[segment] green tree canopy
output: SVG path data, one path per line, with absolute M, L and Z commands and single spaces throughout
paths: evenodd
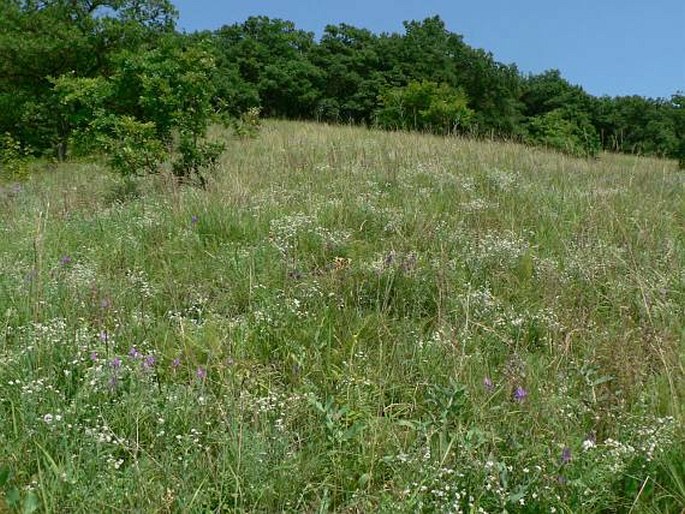
M 37 149 L 55 148 L 61 155 L 68 127 L 62 124 L 63 119 L 53 115 L 57 101 L 53 93 L 54 79 L 69 74 L 76 77 L 94 77 L 111 74 L 111 56 L 124 49 L 135 50 L 145 44 L 152 44 L 160 34 L 173 32 L 176 10 L 168 0 L 27 0 L 0 0 L 0 68 L 0 132 L 8 131 L 17 135 L 21 140 Z

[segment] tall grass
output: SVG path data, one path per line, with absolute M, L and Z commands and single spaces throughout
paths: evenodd
M 587 161 L 513 145 L 300 123 L 269 122 L 257 140 L 229 140 L 227 154 L 206 190 L 182 187 L 160 176 L 141 181 L 135 195 L 125 194 L 98 163 L 72 163 L 33 175 L 28 183 L 0 188 L 0 510 L 67 512 L 681 512 L 685 505 L 683 485 L 685 365 L 685 176 L 672 162 L 611 155 Z

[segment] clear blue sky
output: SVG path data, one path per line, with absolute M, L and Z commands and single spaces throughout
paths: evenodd
M 403 32 L 402 20 L 419 20 L 437 14 L 444 20 L 449 30 L 463 35 L 468 44 L 491 51 L 499 62 L 516 63 L 521 71 L 537 73 L 552 68 L 560 69 L 566 79 L 595 95 L 639 95 L 653 97 L 668 97 L 679 90 L 685 92 L 685 0 L 370 0 L 174 0 L 180 12 L 179 26 L 182 30 L 216 29 L 224 25 L 243 21 L 252 14 L 292 20 L 298 28 L 320 34 L 325 25 L 343 22 L 375 32 Z

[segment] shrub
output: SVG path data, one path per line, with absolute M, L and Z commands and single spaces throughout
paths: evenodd
M 100 125 L 110 125 L 110 135 L 100 135 L 100 141 L 108 153 L 108 162 L 113 171 L 126 178 L 130 178 L 140 175 L 157 172 L 161 164 L 165 159 L 166 153 L 163 145 L 156 136 L 156 128 L 153 122 L 141 122 L 130 116 L 110 117 Z
M 51 80 L 53 86 L 52 91 L 54 106 L 54 113 L 58 119 L 59 130 L 56 143 L 58 147 L 58 155 L 62 158 L 66 157 L 68 147 L 77 153 L 83 155 L 91 153 L 97 149 L 98 145 L 97 132 L 95 126 L 107 112 L 107 106 L 112 98 L 112 84 L 103 77 L 89 78 L 75 77 L 71 74 L 66 74 Z
M 556 109 L 544 114 L 533 117 L 528 124 L 526 141 L 531 144 L 544 146 L 553 149 L 578 157 L 596 157 L 601 147 L 599 136 L 587 117 L 580 115 L 572 116 L 563 109 Z
M 189 135 L 182 136 L 178 149 L 181 156 L 173 164 L 173 171 L 176 176 L 183 179 L 197 178 L 203 187 L 206 183 L 203 171 L 215 166 L 219 158 L 225 149 L 225 144 L 217 142 L 199 141 L 194 139 Z
M 200 177 L 201 184 L 205 183 L 200 171 L 215 164 L 224 149 L 223 144 L 207 141 L 206 134 L 210 123 L 216 119 L 213 104 L 216 88 L 212 81 L 215 65 L 211 54 L 200 44 L 188 47 L 179 45 L 175 38 L 162 41 L 159 47 L 145 52 L 122 52 L 113 59 L 115 73 L 109 78 L 81 78 L 65 75 L 53 80 L 53 94 L 61 128 L 59 144 L 65 155 L 67 143 L 89 153 L 99 147 L 107 151 L 109 164 L 113 171 L 130 181 L 134 177 L 159 171 L 162 163 L 168 160 L 175 149 L 180 156 L 172 164 L 173 173 L 180 178 Z M 240 119 L 243 132 L 251 134 L 259 129 L 259 109 L 251 109 Z
M 336 122 L 340 121 L 340 107 L 339 103 L 336 99 L 328 98 L 324 98 L 319 103 L 316 109 L 316 120 L 320 122 Z
M 261 128 L 261 117 L 260 119 L 261 109 L 258 107 L 252 107 L 240 115 L 240 117 L 234 120 L 233 125 L 234 131 L 238 137 L 252 138 L 256 137 Z
M 446 134 L 464 131 L 470 127 L 474 113 L 468 106 L 468 99 L 463 91 L 453 88 L 446 84 L 438 84 L 434 82 L 424 81 L 422 82 L 412 82 L 405 87 L 387 90 L 381 97 L 382 107 L 376 112 L 376 122 L 380 127 L 388 129 L 418 130 L 441 134 Z
M 0 179 L 12 181 L 21 180 L 25 179 L 28 175 L 28 151 L 22 147 L 21 143 L 8 133 L 0 136 Z
M 120 62 L 120 73 L 114 78 L 118 95 L 133 102 L 143 124 L 137 127 L 145 130 L 138 135 L 144 138 L 148 151 L 144 150 L 142 155 L 144 163 L 156 164 L 152 155 L 166 144 L 170 147 L 174 135 L 179 134 L 178 151 L 181 157 L 172 164 L 174 174 L 181 179 L 200 175 L 200 170 L 214 164 L 224 149 L 223 145 L 206 141 L 206 134 L 210 123 L 216 119 L 213 106 L 216 89 L 213 78 L 216 67 L 210 52 L 204 48 L 202 42 L 193 46 L 180 46 L 172 39 L 164 42 L 159 48 L 143 53 L 123 55 Z M 154 136 L 158 143 L 151 144 Z

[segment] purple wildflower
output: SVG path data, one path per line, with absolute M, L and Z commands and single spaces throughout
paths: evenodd
M 68 255 L 64 255 L 60 260 L 60 262 L 64 267 L 72 262 L 72 258 Z
M 90 353 L 90 360 L 94 362 L 98 360 L 98 353 L 95 351 L 94 351 Z
M 196 373 L 196 375 L 199 380 L 203 380 L 206 378 L 207 374 L 206 369 L 202 368 L 203 367 L 198 367 Z
M 192 215 L 191 218 L 191 223 L 192 225 L 196 225 L 198 223 L 199 219 L 197 215 Z
M 488 377 L 485 377 L 483 381 L 483 385 L 486 391 L 490 392 L 494 389 L 494 385 L 492 380 Z
M 107 331 L 104 330 L 99 333 L 99 340 L 105 343 L 109 340 L 109 335 Z
M 178 369 L 181 363 L 181 359 L 178 357 L 172 361 L 171 366 L 174 370 Z
M 513 396 L 515 400 L 519 402 L 523 402 L 527 396 L 527 392 L 523 387 L 519 386 L 518 386 L 514 392 Z
M 142 364 L 144 369 L 148 370 L 154 367 L 156 360 L 154 356 L 155 355 L 149 355 L 144 358 L 144 359 Z
M 122 362 L 120 358 L 118 357 L 116 357 L 111 361 L 110 366 L 114 369 L 119 369 L 121 366 Z
M 570 463 L 572 459 L 571 450 L 569 447 L 564 447 L 562 451 L 561 460 L 562 464 L 566 464 Z
M 138 351 L 136 347 L 133 347 L 129 350 L 128 355 L 131 357 L 136 359 L 141 357 L 141 355 L 139 351 Z

